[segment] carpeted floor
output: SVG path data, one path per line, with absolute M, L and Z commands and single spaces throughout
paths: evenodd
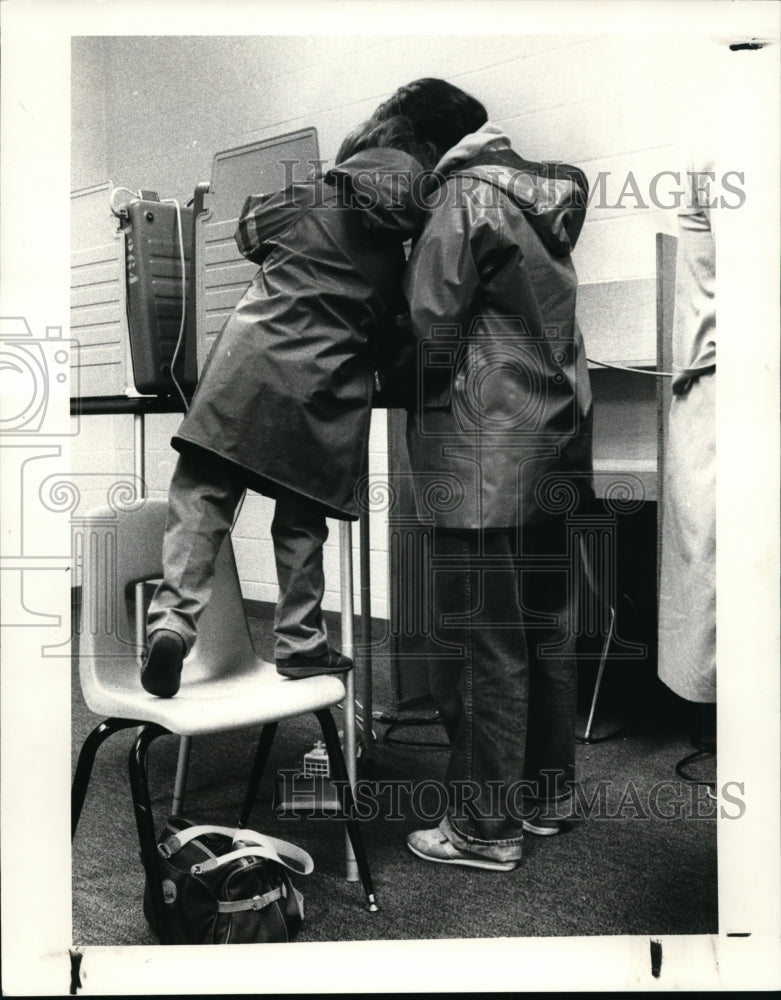
M 363 826 L 380 908 L 375 915 L 364 910 L 361 884 L 344 881 L 344 827 L 334 820 L 300 820 L 282 817 L 271 809 L 272 773 L 298 767 L 320 733 L 314 716 L 281 724 L 251 824 L 255 829 L 296 842 L 314 857 L 315 872 L 296 880 L 306 899 L 306 919 L 299 941 L 611 935 L 686 935 L 718 932 L 715 808 L 704 783 L 681 781 L 674 765 L 690 751 L 690 722 L 680 705 L 652 679 L 607 677 L 600 702 L 597 733 L 628 725 L 617 738 L 580 746 L 577 761 L 582 815 L 563 837 L 525 836 L 523 864 L 511 873 L 493 873 L 425 863 L 411 855 L 404 844 L 408 831 L 433 823 L 438 800 L 431 786 L 416 799 L 416 808 L 431 811 L 431 823 L 423 824 L 412 815 L 409 785 L 442 778 L 446 751 L 412 744 L 445 740 L 439 725 L 392 727 L 376 722 L 377 743 L 365 749 L 360 762 L 360 779 L 376 783 L 378 815 Z M 154 944 L 142 912 L 143 880 L 127 783 L 127 754 L 134 735 L 132 729 L 112 737 L 100 751 L 73 850 L 73 944 L 82 946 Z M 201 738 L 194 741 L 184 814 L 194 820 L 231 824 L 237 819 L 258 730 Z M 176 737 L 157 740 L 150 751 L 150 786 L 158 825 L 169 808 L 178 748 Z M 83 739 L 99 720 L 85 708 L 74 672 L 72 727 L 73 767 Z M 375 710 L 390 704 L 390 679 L 378 668 L 374 676 Z M 253 635 L 260 655 L 271 656 L 269 622 L 252 619 Z M 690 768 L 694 779 L 713 781 L 716 764 L 707 758 Z M 582 734 L 593 672 L 582 671 L 583 702 Z

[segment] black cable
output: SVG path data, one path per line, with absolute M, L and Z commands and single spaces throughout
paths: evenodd
M 388 744 L 412 748 L 424 749 L 451 750 L 451 743 L 438 743 L 422 741 L 418 741 L 394 739 L 388 735 L 390 731 L 401 726 L 408 725 L 405 723 L 398 723 L 390 725 L 381 739 Z
M 685 770 L 688 765 L 698 760 L 716 757 L 716 743 L 692 738 L 691 744 L 695 749 L 680 760 L 675 766 L 675 772 L 682 779 L 694 784 L 707 786 L 711 791 L 715 791 L 715 781 L 709 781 L 695 778 Z
M 450 743 L 439 743 L 420 741 L 393 739 L 389 734 L 398 728 L 407 727 L 416 727 L 438 725 L 442 724 L 438 712 L 434 716 L 402 718 L 390 716 L 382 716 L 376 717 L 377 721 L 386 723 L 387 727 L 381 738 L 383 742 L 393 745 L 416 748 L 429 749 L 450 749 Z

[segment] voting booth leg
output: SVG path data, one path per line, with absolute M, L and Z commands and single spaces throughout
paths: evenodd
M 352 551 L 352 524 L 348 521 L 340 521 L 339 526 L 342 644 L 342 653 L 354 662 L 354 636 L 353 632 L 354 612 Z M 357 777 L 356 752 L 355 703 L 355 667 L 347 673 L 345 680 L 346 695 L 344 705 L 344 735 L 343 744 L 347 773 L 351 788 L 355 787 Z M 358 869 L 349 836 L 345 833 L 346 871 L 346 880 L 355 882 L 359 881 Z
M 144 415 L 136 412 L 133 416 L 134 426 L 134 471 L 141 497 L 147 496 L 145 477 L 145 432 Z M 135 619 L 136 645 L 140 665 L 144 657 L 145 639 L 145 623 L 144 586 L 143 582 L 135 585 Z
M 361 642 L 362 652 L 361 658 L 362 676 L 361 700 L 362 704 L 362 736 L 364 748 L 369 748 L 374 741 L 373 726 L 373 687 L 371 642 L 372 638 L 371 625 L 371 585 L 370 562 L 370 523 L 368 510 L 361 509 L 359 527 L 359 554 Z

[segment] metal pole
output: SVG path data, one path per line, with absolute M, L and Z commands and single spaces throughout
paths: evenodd
M 145 429 L 143 413 L 137 413 L 133 415 L 134 429 L 134 471 L 137 478 L 141 497 L 146 496 L 145 470 Z M 145 635 L 144 582 L 135 585 L 135 627 L 137 655 L 140 663 L 144 656 Z
M 606 660 L 613 634 L 615 617 L 615 610 L 611 605 L 610 610 L 610 624 L 603 646 L 588 719 L 583 739 L 588 742 L 591 737 L 591 731 L 596 709 L 597 702 L 601 687 Z
M 346 657 L 354 660 L 353 616 L 354 612 L 352 550 L 352 524 L 348 521 L 339 521 L 342 651 Z M 348 776 L 351 785 L 354 789 L 357 778 L 355 711 L 355 670 L 350 670 L 345 677 L 346 695 L 344 705 L 344 740 L 343 747 Z M 345 836 L 346 881 L 359 881 L 357 863 L 347 833 Z
M 373 687 L 371 641 L 371 581 L 370 558 L 370 518 L 368 510 L 361 510 L 359 524 L 360 564 L 360 602 L 362 663 L 362 710 L 364 747 L 369 747 L 373 741 L 372 717 L 373 713 Z
M 180 815 L 182 811 L 186 786 L 190 755 L 192 741 L 192 737 L 188 736 L 182 736 L 180 740 L 178 757 L 172 804 L 172 816 Z

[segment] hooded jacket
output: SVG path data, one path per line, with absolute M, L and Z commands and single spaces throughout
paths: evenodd
M 389 148 L 360 152 L 315 181 L 295 183 L 283 191 L 246 199 L 235 236 L 241 253 L 261 267 L 217 339 L 201 375 L 191 406 L 172 443 L 179 451 L 195 446 L 213 452 L 235 465 L 249 487 L 275 498 L 288 489 L 318 501 L 329 516 L 353 519 L 359 514 L 354 495 L 356 481 L 365 473 L 375 368 L 385 343 L 396 334 L 396 316 L 405 310 L 401 285 L 405 263 L 403 243 L 418 231 L 424 214 L 413 185 L 422 167 L 406 154 Z
M 417 400 L 408 420 L 407 439 L 419 518 L 444 527 L 470 529 L 524 526 L 576 507 L 591 494 L 591 395 L 583 341 L 575 318 L 577 279 L 570 256 L 584 222 L 588 187 L 584 174 L 575 167 L 531 163 L 514 154 L 502 132 L 490 123 L 449 152 L 437 166 L 440 184 L 429 198 L 429 219 L 411 254 L 405 284 L 419 360 Z

